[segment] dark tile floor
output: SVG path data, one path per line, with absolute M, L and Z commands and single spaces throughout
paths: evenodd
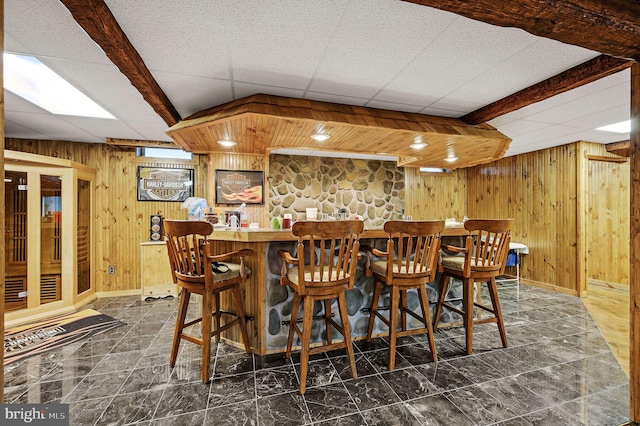
M 422 336 L 404 338 L 399 348 L 394 372 L 387 369 L 387 341 L 376 338 L 372 343 L 356 342 L 358 378 L 352 379 L 343 352 L 316 355 L 311 364 L 306 395 L 298 394 L 297 357 L 287 361 L 282 355 L 260 357 L 245 353 L 227 344 L 218 344 L 212 361 L 214 377 L 209 385 L 199 381 L 199 347 L 183 342 L 177 365 L 172 370 L 167 363 L 178 300 L 139 301 L 137 297 L 101 298 L 90 307 L 125 321 L 126 325 L 71 345 L 6 366 L 6 401 L 14 403 L 69 403 L 72 425 L 136 424 L 141 425 L 289 425 L 491 425 L 619 425 L 629 420 L 628 381 L 580 299 L 522 285 L 518 301 L 514 289 L 500 289 L 510 347 L 503 349 L 494 323 L 476 327 L 473 355 L 465 356 L 463 329 L 455 328 L 437 331 L 436 342 L 440 359 L 437 363 L 429 362 L 428 344 Z

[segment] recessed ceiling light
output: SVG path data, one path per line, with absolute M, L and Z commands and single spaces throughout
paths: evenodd
M 321 142 L 328 140 L 331 136 L 329 134 L 323 133 L 316 133 L 310 137 L 316 141 Z
M 219 139 L 218 144 L 224 147 L 232 147 L 236 145 L 236 143 L 235 141 L 227 140 L 220 140 Z
M 4 88 L 53 114 L 98 118 L 115 119 L 113 115 L 108 112 L 36 58 L 29 56 L 3 53 L 4 65 Z
M 598 130 L 618 133 L 629 133 L 631 130 L 631 122 L 632 121 L 628 120 L 623 122 L 615 123 L 610 125 L 604 126 L 595 129 Z
M 410 145 L 410 148 L 418 150 L 421 149 L 422 149 L 429 145 L 428 144 L 421 142 L 415 142 Z
M 444 160 L 451 163 L 456 161 L 460 158 L 454 156 L 450 156 L 444 159 Z

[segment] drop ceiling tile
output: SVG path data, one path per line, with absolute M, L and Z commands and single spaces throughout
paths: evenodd
M 349 3 L 334 34 L 310 86 L 310 90 L 358 97 L 371 97 L 388 82 L 456 19 L 454 14 L 443 14 L 433 9 L 406 3 L 396 3 L 383 0 L 356 0 Z
M 171 0 L 107 0 L 107 4 L 120 25 L 144 61 L 148 68 L 165 72 L 178 73 L 211 78 L 230 78 L 229 53 L 227 49 L 227 39 L 224 15 L 223 0 L 191 1 L 186 2 Z M 161 31 L 150 31 L 149 28 L 157 28 Z
M 304 90 L 292 89 L 284 87 L 271 86 L 253 83 L 239 82 L 237 81 L 233 83 L 234 89 L 235 99 L 238 99 L 257 94 L 265 94 L 288 97 L 300 98 L 304 98 Z
M 125 122 L 118 120 L 68 116 L 60 116 L 60 119 L 86 131 L 100 138 L 102 142 L 106 142 L 106 138 L 133 139 L 137 140 L 144 139 L 143 135 L 137 132 L 132 128 L 128 126 Z
M 46 61 L 48 65 L 72 84 L 112 114 L 117 118 L 129 120 L 152 121 L 157 115 L 148 103 L 124 75 L 112 64 L 101 64 L 54 59 Z
M 465 18 L 459 16 L 442 34 L 431 43 L 425 46 L 424 50 L 376 96 L 377 99 L 398 102 L 397 93 L 413 94 L 409 99 L 411 103 L 417 103 L 412 96 L 420 96 L 440 98 L 455 90 L 469 81 L 498 65 L 507 58 L 536 41 L 535 37 L 523 31 L 510 28 L 501 28 Z
M 9 40 L 19 40 L 21 46 L 26 47 L 27 51 L 15 52 L 52 58 L 65 58 L 74 60 L 107 64 L 111 63 L 107 56 L 73 19 L 67 8 L 58 1 L 26 0 L 12 0 L 3 2 L 5 9 L 4 13 L 5 33 L 9 34 Z M 12 49 L 20 46 L 12 45 Z
M 231 54 L 231 63 L 234 69 L 232 79 L 294 89 L 306 89 L 340 20 L 342 13 L 348 2 L 344 0 L 339 0 L 316 2 L 302 2 L 295 0 L 285 0 L 274 2 L 251 0 L 240 2 L 228 0 L 224 2 L 226 31 L 229 42 L 228 47 Z
M 454 118 L 458 118 L 463 115 L 464 115 L 464 111 L 454 110 L 449 110 L 438 108 L 426 107 L 419 111 L 419 113 L 424 114 L 445 117 Z
M 154 77 L 180 115 L 184 118 L 202 110 L 229 102 L 233 100 L 230 80 L 225 80 L 206 78 L 190 75 L 153 71 Z
M 516 120 L 503 125 L 497 127 L 497 130 L 513 139 L 531 132 L 537 131 L 550 126 L 549 124 L 545 123 L 535 122 L 524 120 Z
M 564 125 L 575 127 L 594 129 L 600 127 L 628 120 L 630 117 L 630 104 L 627 104 L 619 106 L 606 110 L 598 111 L 592 114 L 582 116 L 570 121 L 566 121 Z
M 547 39 L 538 39 L 535 43 L 529 45 L 499 63 L 495 63 L 495 68 L 479 75 L 447 95 L 446 99 L 436 102 L 433 106 L 439 106 L 441 102 L 446 104 L 450 103 L 450 99 L 472 99 L 482 105 L 486 105 L 555 75 L 586 61 L 598 55 L 599 53 Z
M 6 89 L 4 90 L 5 110 L 6 111 L 23 112 L 39 114 L 48 113 L 47 111 Z
M 155 141 L 159 141 L 172 142 L 173 140 L 165 133 L 169 127 L 163 123 L 159 125 L 155 123 L 143 122 L 125 121 L 126 124 L 142 135 L 144 140 Z
M 73 141 L 80 142 L 102 142 L 100 138 L 70 123 L 63 120 L 57 116 L 48 113 L 38 114 L 5 111 L 6 120 L 34 131 L 35 132 L 46 135 L 48 139 Z M 13 137 L 9 133 L 6 137 Z
M 605 91 L 605 90 L 593 93 L 555 107 L 547 109 L 538 113 L 526 116 L 527 120 L 553 124 L 559 124 L 574 120 L 580 117 L 591 115 L 604 109 L 610 109 L 615 107 L 629 105 L 630 89 L 627 85 L 619 85 Z
M 418 113 L 424 108 L 421 106 L 412 105 L 406 104 L 401 104 L 388 102 L 384 102 L 376 100 L 372 100 L 366 104 L 367 107 L 383 109 L 397 111 L 402 111 L 407 112 Z
M 6 119 L 5 124 L 4 130 L 6 138 L 31 139 L 41 139 L 45 140 L 50 139 L 46 134 L 40 133 L 22 125 L 13 122 L 13 121 Z

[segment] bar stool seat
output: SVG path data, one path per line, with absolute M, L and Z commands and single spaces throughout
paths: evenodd
M 202 383 L 210 381 L 210 363 L 211 339 L 215 334 L 216 342 L 220 341 L 221 332 L 239 324 L 246 352 L 250 351 L 250 347 L 244 310 L 240 290 L 241 284 L 246 281 L 251 272 L 244 264 L 244 258 L 253 254 L 253 250 L 245 249 L 217 255 L 211 254 L 211 245 L 207 238 L 213 232 L 213 225 L 205 221 L 184 221 L 166 219 L 164 224 L 167 249 L 174 282 L 181 287 L 178 312 L 169 363 L 171 367 L 175 366 L 181 341 L 185 340 L 202 347 Z M 222 315 L 234 315 L 221 310 L 220 296 L 225 291 L 230 291 L 236 312 L 234 320 L 227 320 L 225 324 L 221 324 Z M 198 294 L 202 296 L 201 311 L 200 317 L 188 322 L 186 320 L 191 294 Z M 201 322 L 201 337 L 186 333 L 184 329 Z M 212 316 L 216 325 L 212 326 Z M 239 259 L 239 263 L 231 262 Z
M 389 234 L 386 251 L 382 251 L 366 246 L 367 257 L 366 274 L 375 278 L 376 284 L 371 305 L 367 336 L 367 341 L 371 341 L 375 318 L 379 318 L 389 329 L 389 345 L 388 366 L 391 371 L 395 366 L 396 343 L 397 337 L 419 334 L 427 334 L 431 351 L 432 360 L 437 362 L 437 356 L 426 289 L 426 284 L 435 279 L 440 248 L 440 235 L 445 225 L 444 221 L 387 221 L 383 229 Z M 421 317 L 407 307 L 407 290 L 417 289 L 421 310 Z M 383 316 L 380 312 L 379 302 L 381 293 L 385 286 L 390 289 L 390 304 L 388 317 Z M 417 328 L 408 328 L 407 313 L 424 325 Z M 397 331 L 398 312 L 401 312 L 401 330 Z M 372 256 L 385 259 L 372 260 Z
M 298 237 L 297 257 L 282 249 L 278 253 L 282 258 L 281 285 L 287 286 L 294 291 L 292 304 L 286 355 L 286 359 L 291 357 L 294 334 L 297 334 L 301 342 L 300 363 L 300 377 L 299 392 L 304 395 L 306 388 L 309 355 L 344 348 L 348 357 L 353 379 L 357 376 L 345 295 L 345 291 L 353 288 L 354 284 L 357 262 L 359 255 L 359 236 L 363 231 L 364 223 L 360 220 L 323 222 L 319 221 L 308 221 L 296 222 L 292 228 L 292 233 Z M 324 309 L 323 318 L 326 329 L 326 342 L 311 348 L 311 332 L 315 301 L 323 301 Z M 340 319 L 340 324 L 332 318 L 331 306 L 333 299 L 337 299 Z M 333 328 L 343 335 L 343 340 L 334 343 L 332 333 Z M 299 305 L 303 304 L 303 314 L 302 327 L 298 326 Z
M 507 347 L 508 343 L 502 315 L 496 282 L 496 277 L 504 273 L 510 240 L 510 230 L 514 219 L 469 219 L 464 224 L 465 229 L 469 232 L 464 247 L 445 246 L 448 253 L 459 253 L 463 255 L 443 256 L 440 263 L 442 273 L 439 283 L 439 296 L 433 329 L 437 330 L 443 306 L 462 315 L 466 339 L 466 353 L 471 355 L 473 348 L 473 325 L 491 322 L 497 323 L 503 346 Z M 462 310 L 445 301 L 450 278 L 454 278 L 463 281 L 463 297 Z M 486 306 L 478 299 L 474 300 L 476 283 L 487 283 L 492 306 Z M 474 307 L 493 314 L 493 317 L 474 319 Z

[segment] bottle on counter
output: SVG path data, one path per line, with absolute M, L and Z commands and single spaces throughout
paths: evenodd
M 273 217 L 271 221 L 271 229 L 277 230 L 281 229 L 280 219 L 277 217 Z

